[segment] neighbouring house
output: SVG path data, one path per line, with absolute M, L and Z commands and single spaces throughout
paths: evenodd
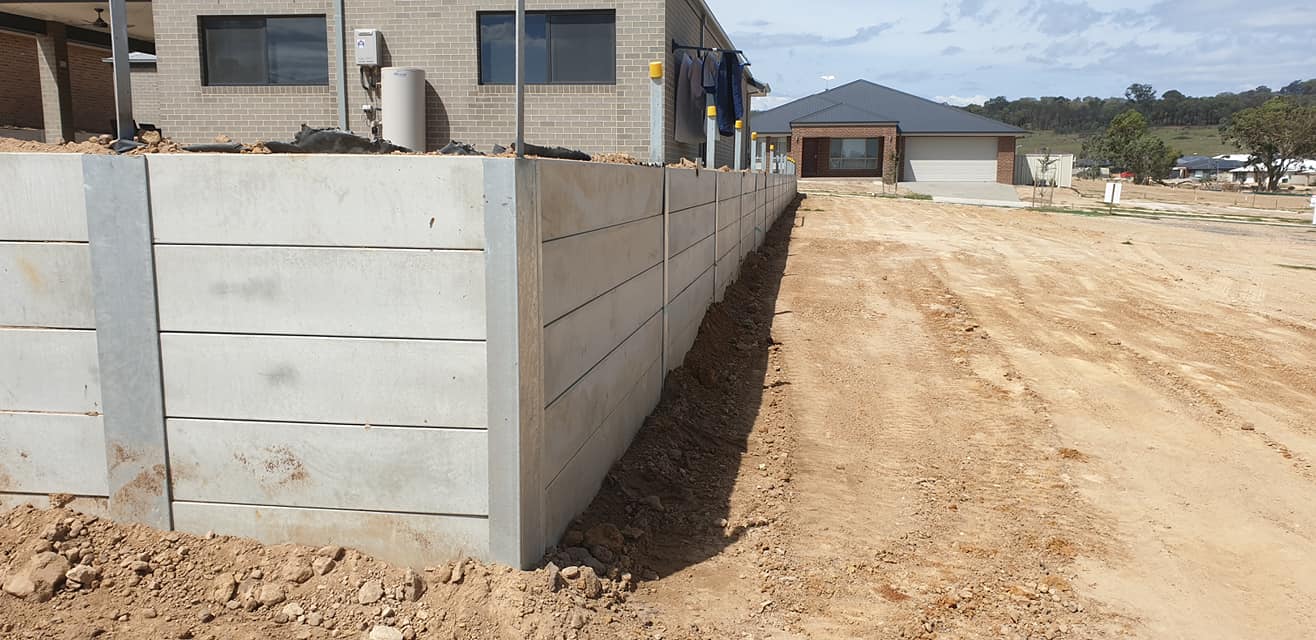
M 755 114 L 754 127 L 761 140 L 766 137 L 777 153 L 786 153 L 796 162 L 800 177 L 881 177 L 889 181 L 962 181 L 1014 183 L 1016 141 L 1027 133 L 1022 129 L 862 79 Z
M 1316 186 L 1316 160 L 1289 160 L 1287 172 L 1280 178 L 1280 186 Z M 1265 182 L 1266 172 L 1265 168 L 1256 164 L 1252 164 L 1233 169 L 1229 172 L 1232 177 L 1231 181 L 1240 184 L 1261 184 Z
M 336 126 L 345 107 L 347 128 L 366 134 L 372 128 L 361 107 L 371 102 L 355 59 L 354 30 L 375 28 L 381 35 L 380 66 L 415 67 L 425 71 L 425 139 L 431 151 L 457 139 L 483 150 L 514 139 L 513 3 L 500 0 L 425 3 L 406 0 L 228 0 L 224 2 L 176 2 L 129 0 L 134 50 L 155 55 L 153 66 L 143 59 L 132 64 L 135 115 L 179 143 L 209 142 L 220 133 L 244 141 L 289 139 L 303 123 L 316 127 Z M 527 15 L 526 140 L 536 144 L 565 146 L 591 152 L 621 152 L 649 159 L 651 117 L 661 117 L 664 135 L 657 151 L 666 161 L 703 156 L 702 145 L 676 142 L 674 110 L 680 55 L 694 50 L 674 52 L 672 43 L 732 51 L 735 46 L 704 0 L 561 0 L 546 4 L 532 3 Z M 84 2 L 0 3 L 0 29 L 18 29 L 39 40 L 61 31 L 100 29 L 86 25 L 106 3 Z M 663 114 L 651 114 L 650 61 L 665 62 L 661 94 Z M 734 138 L 718 136 L 715 152 L 718 164 L 734 164 Z M 767 87 L 755 81 L 747 66 L 742 87 L 747 105 L 750 95 L 766 95 Z M 338 33 L 337 10 L 343 6 L 343 34 Z M 33 112 L 33 97 L 27 96 L 25 112 Z M 33 78 L 31 54 L 24 73 Z M 742 158 L 750 157 L 746 139 Z
M 1171 172 L 1173 178 L 1201 181 L 1208 181 L 1231 182 L 1233 178 L 1230 172 L 1246 165 L 1246 161 L 1228 158 L 1201 156 L 1182 156 L 1176 163 Z

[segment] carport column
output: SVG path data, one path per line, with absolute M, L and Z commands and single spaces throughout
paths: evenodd
M 73 141 L 74 137 L 73 115 L 70 74 L 65 25 L 55 22 L 46 22 L 46 35 L 37 36 L 38 61 L 45 139 L 46 143 L 55 144 Z
M 544 484 L 540 473 L 544 446 L 543 327 L 541 304 L 541 235 L 538 205 L 538 172 L 534 159 L 483 159 L 485 199 L 485 268 L 489 510 L 489 547 L 492 560 L 527 570 L 540 560 L 544 547 Z
M 96 336 L 107 462 L 110 517 L 120 521 L 143 523 L 159 529 L 172 529 L 171 504 L 155 277 L 152 226 L 146 158 L 99 155 L 83 156 L 83 172 L 96 328 Z

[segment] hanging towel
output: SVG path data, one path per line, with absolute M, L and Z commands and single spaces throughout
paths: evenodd
M 740 94 L 740 86 L 743 73 L 737 54 L 732 52 L 724 52 L 717 72 L 715 94 L 715 102 L 717 109 L 717 121 L 718 131 L 721 136 L 733 136 L 735 131 L 734 124 L 736 120 L 743 119 L 743 98 Z
M 677 79 L 674 103 L 674 118 L 675 138 L 678 143 L 698 144 L 704 141 L 703 124 L 705 95 L 702 84 L 702 68 L 687 54 L 682 54 Z

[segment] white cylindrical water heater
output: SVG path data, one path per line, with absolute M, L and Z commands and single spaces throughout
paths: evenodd
M 425 151 L 425 73 L 423 69 L 408 67 L 384 67 L 381 72 L 382 138 L 394 144 L 415 151 Z

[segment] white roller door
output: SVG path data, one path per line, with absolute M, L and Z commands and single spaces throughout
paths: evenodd
M 909 137 L 905 139 L 905 155 L 903 180 L 925 182 L 934 181 L 995 182 L 997 174 L 997 139 L 993 137 Z

